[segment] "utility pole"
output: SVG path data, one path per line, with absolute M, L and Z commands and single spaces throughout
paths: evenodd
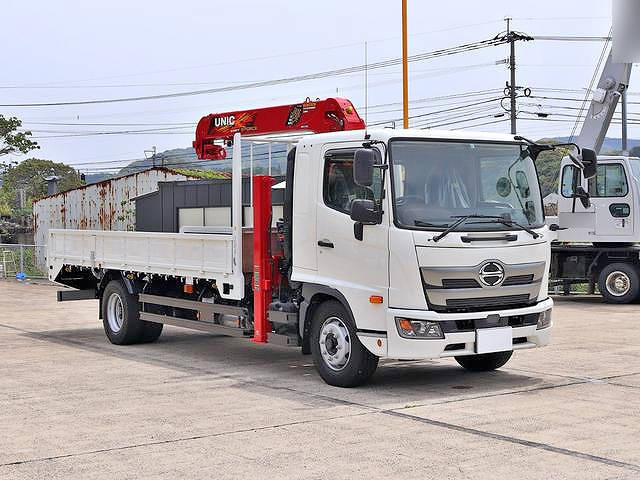
M 509 67 L 510 71 L 510 84 L 509 88 L 510 100 L 510 112 L 511 134 L 517 134 L 516 115 L 517 114 L 516 107 L 516 71 L 515 48 L 515 37 L 510 30 L 510 25 L 511 17 L 504 17 L 507 25 L 507 38 L 509 39 L 510 47 Z
M 152 161 L 152 166 L 155 167 L 156 155 L 156 146 L 153 146 L 151 150 L 144 150 L 144 154 L 146 159 L 148 160 L 151 159 Z M 151 154 L 151 157 L 148 156 L 148 154 Z
M 407 0 L 402 0 L 402 59 L 403 81 L 403 128 L 409 128 L 408 88 L 408 56 L 407 33 Z
M 622 92 L 621 103 L 622 125 L 622 155 L 629 155 L 628 145 L 627 128 L 628 123 L 627 122 L 627 94 L 626 89 Z
M 368 122 L 368 60 L 367 43 L 365 40 L 364 45 L 364 50 L 365 72 L 364 79 L 365 83 L 364 88 L 365 112 L 365 126 Z

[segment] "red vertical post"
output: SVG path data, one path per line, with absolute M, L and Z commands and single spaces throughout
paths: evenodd
M 254 336 L 252 342 L 257 343 L 267 343 L 267 335 L 271 328 L 267 315 L 268 307 L 272 298 L 272 260 L 270 254 L 272 205 L 271 200 L 271 188 L 274 180 L 268 176 L 254 176 L 253 181 L 253 281 L 254 303 Z

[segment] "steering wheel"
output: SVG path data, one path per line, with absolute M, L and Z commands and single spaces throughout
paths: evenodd
M 405 195 L 407 196 L 403 196 L 396 198 L 396 205 L 398 206 L 402 206 L 407 204 L 412 202 L 413 200 L 413 203 L 425 203 L 425 198 L 418 195 Z

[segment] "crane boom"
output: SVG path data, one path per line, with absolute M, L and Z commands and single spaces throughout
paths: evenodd
M 213 142 L 218 141 L 231 142 L 235 133 L 241 133 L 243 137 L 265 135 L 269 134 L 302 133 L 306 132 L 321 133 L 349 130 L 365 129 L 365 123 L 359 116 L 351 102 L 341 98 L 331 98 L 313 101 L 307 98 L 305 102 L 294 104 L 207 115 L 200 120 L 196 129 L 196 137 L 193 145 L 199 159 L 212 160 L 218 160 L 226 158 L 224 147 Z
M 582 148 L 589 148 L 599 154 L 619 100 L 629 84 L 632 67 L 632 63 L 616 63 L 613 58 L 612 52 L 610 51 L 596 88 L 593 92 L 592 100 L 576 142 Z

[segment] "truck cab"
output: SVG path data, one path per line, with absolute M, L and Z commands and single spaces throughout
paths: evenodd
M 598 156 L 598 164 L 596 176 L 586 180 L 580 169 L 573 164 L 569 158 L 564 158 L 561 167 L 558 202 L 558 223 L 563 229 L 558 232 L 558 241 L 574 242 L 589 241 L 593 243 L 626 244 L 637 242 L 640 238 L 640 210 L 638 203 L 640 196 L 640 158 L 621 156 Z M 588 193 L 588 206 L 579 200 L 579 196 L 580 191 Z
M 292 255 L 291 282 L 301 287 L 300 336 L 321 345 L 317 363 L 325 363 L 329 374 L 340 372 L 345 358 L 339 354 L 350 348 L 347 331 L 353 328 L 360 343 L 374 356 L 408 359 L 455 357 L 464 366 L 474 369 L 505 363 L 513 350 L 546 345 L 550 340 L 552 300 L 547 295 L 550 234 L 545 222 L 535 165 L 524 143 L 508 135 L 381 129 L 317 135 L 302 139 L 296 147 L 294 173 L 286 188 L 292 188 Z M 378 151 L 370 186 L 358 185 L 353 160 L 363 145 Z M 352 209 L 363 200 L 380 212 L 375 221 L 360 221 Z M 332 318 L 315 315 L 325 301 L 338 302 L 346 319 L 334 310 Z M 308 335 L 315 322 L 321 322 L 315 335 Z

